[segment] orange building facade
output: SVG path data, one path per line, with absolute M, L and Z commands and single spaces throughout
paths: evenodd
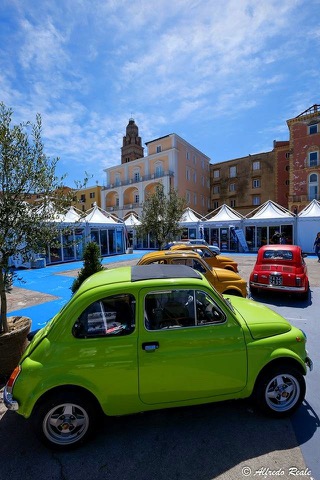
M 126 218 L 131 212 L 141 216 L 143 204 L 148 194 L 153 194 L 158 183 L 163 185 L 165 194 L 169 193 L 170 189 L 176 189 L 179 196 L 184 197 L 188 206 L 204 216 L 210 208 L 210 159 L 204 154 L 176 134 L 169 134 L 146 143 L 147 149 L 147 155 L 139 158 L 133 158 L 138 155 L 144 155 L 138 131 L 133 119 L 130 119 L 126 130 L 126 134 L 121 152 L 121 164 L 106 169 L 106 186 L 101 189 L 101 204 L 102 208 L 116 215 L 120 218 Z

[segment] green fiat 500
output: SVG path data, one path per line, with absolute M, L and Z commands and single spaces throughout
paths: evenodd
M 304 398 L 306 389 L 304 376 L 312 364 L 306 352 L 306 338 L 302 331 L 294 327 L 281 316 L 258 303 L 244 298 L 219 294 L 200 273 L 187 266 L 173 265 L 149 265 L 110 269 L 96 274 L 86 280 L 67 304 L 46 326 L 35 334 L 4 390 L 4 401 L 8 409 L 15 410 L 24 417 L 31 417 L 36 432 L 45 443 L 56 448 L 67 449 L 85 441 L 93 431 L 101 414 L 112 416 L 172 407 L 193 405 L 252 396 L 263 411 L 278 417 L 290 414 L 299 407 Z

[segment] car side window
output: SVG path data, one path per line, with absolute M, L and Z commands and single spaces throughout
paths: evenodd
M 106 337 L 118 335 L 128 335 L 134 331 L 135 323 L 135 299 L 133 295 L 129 294 L 121 294 L 103 298 L 92 303 L 84 310 L 78 318 L 73 327 L 72 333 L 77 338 L 83 338 Z
M 145 300 L 145 328 L 148 330 L 174 329 L 184 327 L 194 327 L 225 322 L 225 315 L 217 305 L 212 298 L 202 291 L 186 290 L 173 290 L 158 292 L 153 292 L 146 295 Z

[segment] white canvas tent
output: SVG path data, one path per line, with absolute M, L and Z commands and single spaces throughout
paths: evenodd
M 297 244 L 301 246 L 302 250 L 307 253 L 313 253 L 314 251 L 313 246 L 316 235 L 320 230 L 320 202 L 314 199 L 298 214 L 297 223 Z
M 270 200 L 269 200 L 245 216 L 243 223 L 244 235 L 251 249 L 256 250 L 260 248 L 260 246 L 271 243 L 279 243 L 280 239 L 287 243 L 295 243 L 296 231 L 296 215 L 283 207 Z
M 187 207 L 180 218 L 179 225 L 185 229 L 183 236 L 185 238 L 203 238 L 203 221 L 205 221 L 202 216 L 193 210 L 189 207 Z
M 244 217 L 239 213 L 234 210 L 230 207 L 228 205 L 224 204 L 213 212 L 212 212 L 205 217 L 207 222 L 218 223 L 223 222 L 232 223 L 230 224 L 238 223 L 240 224 Z
M 282 222 L 290 221 L 294 221 L 295 217 L 293 213 L 281 206 L 270 200 L 261 205 L 251 212 L 244 217 L 252 223 L 252 221 L 259 222 L 266 222 L 271 221 L 272 224 L 276 220 Z

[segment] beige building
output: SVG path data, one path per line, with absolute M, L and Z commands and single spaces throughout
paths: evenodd
M 143 156 L 143 150 L 137 127 L 133 119 L 130 119 L 126 131 L 121 152 L 121 164 L 106 169 L 106 186 L 102 188 L 101 197 L 101 205 L 103 209 L 111 212 L 121 218 L 126 218 L 130 213 L 134 212 L 140 216 L 142 212 L 142 207 L 147 195 L 154 192 L 157 184 L 163 184 L 166 195 L 172 188 L 177 189 L 179 195 L 185 198 L 188 206 L 204 216 L 210 209 L 210 159 L 204 154 L 176 134 L 169 134 L 146 143 L 147 149 L 147 156 Z
M 214 210 L 225 204 L 236 210 L 243 215 L 245 215 L 261 205 L 268 200 L 275 198 L 275 153 L 273 151 L 246 156 L 210 165 L 211 187 L 211 208 Z

